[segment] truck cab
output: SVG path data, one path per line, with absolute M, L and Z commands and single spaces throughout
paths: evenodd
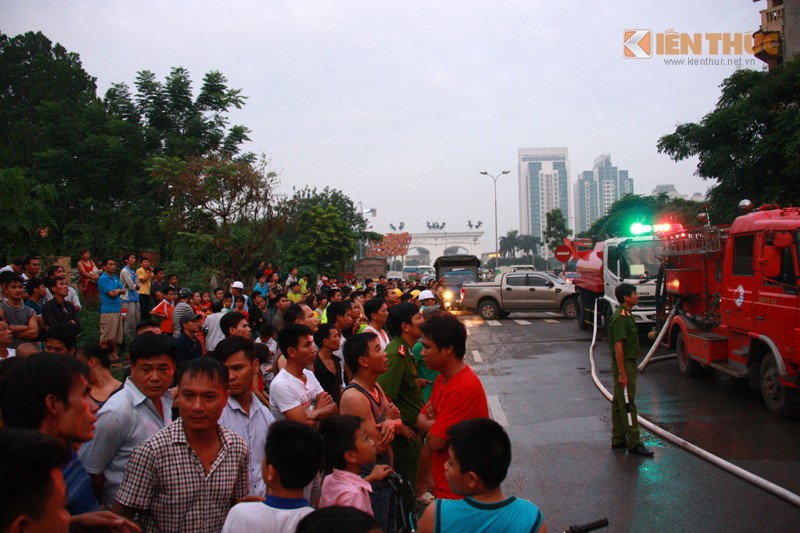
M 574 280 L 578 295 L 577 323 L 580 329 L 588 329 L 593 322 L 593 313 L 596 302 L 598 306 L 598 315 L 600 324 L 606 324 L 619 304 L 616 298 L 615 289 L 622 283 L 634 284 L 640 297 L 639 304 L 631 310 L 641 332 L 645 334 L 655 323 L 656 318 L 655 299 L 655 281 L 658 275 L 660 263 L 656 256 L 653 236 L 633 236 L 635 237 L 613 238 L 595 243 L 593 249 L 581 250 L 573 245 L 573 254 L 577 260 L 576 268 L 580 277 Z
M 660 257 L 665 270 L 664 287 L 666 301 L 665 310 L 675 307 L 677 313 L 670 329 L 669 342 L 676 350 L 679 370 L 686 375 L 695 375 L 702 366 L 736 377 L 748 379 L 751 387 L 761 389 L 762 398 L 770 411 L 780 416 L 789 416 L 798 412 L 798 374 L 800 367 L 800 208 L 763 208 L 759 211 L 741 216 L 729 227 L 708 226 L 661 237 Z
M 653 324 L 656 318 L 655 313 L 655 282 L 661 264 L 655 255 L 652 236 L 644 237 L 617 238 L 605 240 L 604 271 L 604 300 L 610 304 L 610 309 L 612 313 L 620 303 L 616 300 L 615 290 L 620 284 L 627 283 L 635 285 L 639 296 L 639 304 L 633 308 L 632 312 L 638 324 Z

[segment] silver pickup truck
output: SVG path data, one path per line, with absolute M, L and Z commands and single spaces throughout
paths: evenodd
M 462 289 L 462 306 L 471 312 L 475 312 L 486 321 L 507 317 L 511 312 L 528 311 L 543 311 L 552 310 L 559 311 L 567 318 L 576 318 L 577 310 L 575 288 L 556 277 L 543 272 L 515 272 L 502 275 L 493 282 L 482 282 L 465 284 Z

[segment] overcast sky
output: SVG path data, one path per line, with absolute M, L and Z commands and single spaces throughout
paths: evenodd
M 96 78 L 100 95 L 114 82 L 132 83 L 138 71 L 148 69 L 163 79 L 175 65 L 188 68 L 197 83 L 209 70 L 219 70 L 248 97 L 246 106 L 232 120 L 253 130 L 247 149 L 268 154 L 286 192 L 306 185 L 339 188 L 366 208 L 377 208 L 377 217 L 369 219 L 374 230 L 387 233 L 389 223 L 405 222 L 409 231 L 425 231 L 425 221 L 446 222 L 448 231 L 467 230 L 466 221 L 484 220 L 483 250 L 493 249 L 492 181 L 478 172 L 512 171 L 498 181 L 499 233 L 519 228 L 517 156 L 518 148 L 568 146 L 572 184 L 580 171 L 590 169 L 596 156 L 609 152 L 615 165 L 630 172 L 637 194 L 649 194 L 657 184 L 673 183 L 683 195 L 706 191 L 710 184 L 694 176 L 696 161 L 676 164 L 656 151 L 657 139 L 684 122 L 697 121 L 714 108 L 722 81 L 737 67 L 712 65 L 665 65 L 663 57 L 638 60 L 623 59 L 623 30 L 630 29 L 688 32 L 750 32 L 757 30 L 766 1 L 738 0 L 539 1 L 400 1 L 94 0 L 3 0 L 0 9 L 1 31 L 10 35 L 36 30 L 80 55 L 84 68 Z

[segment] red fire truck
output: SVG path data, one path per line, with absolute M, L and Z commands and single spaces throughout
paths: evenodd
M 656 254 L 663 266 L 658 278 L 656 300 L 661 321 L 674 306 L 679 306 L 666 339 L 676 351 L 680 371 L 687 375 L 697 374 L 704 366 L 739 378 L 747 378 L 752 388 L 759 387 L 765 403 L 771 412 L 783 417 L 793 415 L 798 409 L 798 370 L 800 366 L 800 272 L 800 208 L 779 208 L 773 205 L 739 216 L 730 227 L 711 226 L 661 233 L 656 236 Z M 741 205 L 752 210 L 751 204 L 745 200 Z

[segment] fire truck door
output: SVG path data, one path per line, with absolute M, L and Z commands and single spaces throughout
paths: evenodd
M 798 314 L 800 307 L 800 298 L 797 283 L 797 266 L 792 247 L 779 250 L 771 247 L 778 265 L 773 273 L 765 272 L 760 278 L 762 282 L 754 304 L 755 326 L 757 332 L 773 339 L 784 354 L 792 352 L 794 343 L 793 333 L 798 325 Z M 771 274 L 777 274 L 771 277 L 767 277 Z
M 753 306 L 756 278 L 753 266 L 755 240 L 754 235 L 740 235 L 732 237 L 732 242 L 727 243 L 727 250 L 723 267 L 723 282 L 721 286 L 721 305 L 722 321 L 731 327 L 746 331 L 753 331 Z

